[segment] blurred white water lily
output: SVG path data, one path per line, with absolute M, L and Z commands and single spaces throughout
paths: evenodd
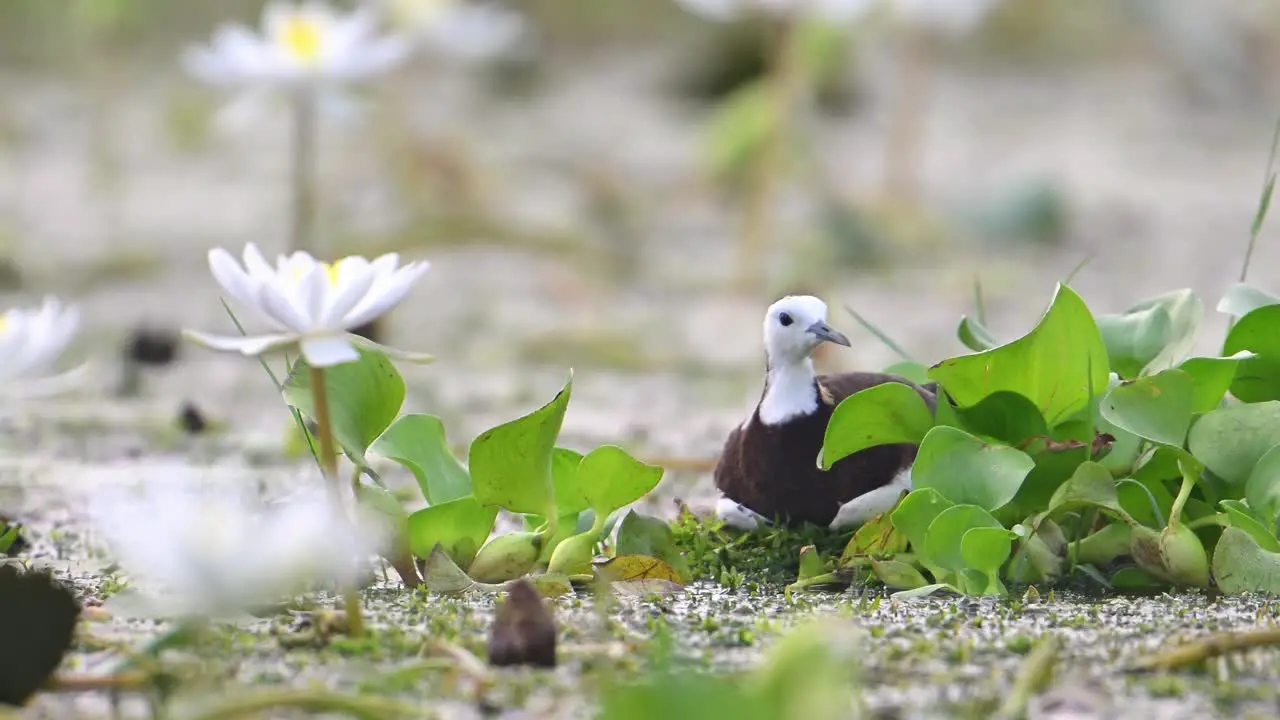
M 343 16 L 322 3 L 290 4 L 272 0 L 264 8 L 259 32 L 238 24 L 223 24 L 208 44 L 187 48 L 182 59 L 189 74 L 213 86 L 240 92 L 237 98 L 219 113 L 218 122 L 231 128 L 244 127 L 264 110 L 264 106 L 284 92 L 295 100 L 306 98 L 314 102 L 325 116 L 342 121 L 357 116 L 357 107 L 340 89 L 393 69 L 409 56 L 412 46 L 407 38 L 378 35 L 374 14 L 361 9 Z
M 333 263 L 320 262 L 304 251 L 279 256 L 275 267 L 268 264 L 254 243 L 249 243 L 243 251 L 243 266 L 228 252 L 218 247 L 209 252 L 209 264 L 215 280 L 237 304 L 253 310 L 275 330 L 267 335 L 219 336 L 188 330 L 183 332 L 195 342 L 209 348 L 251 356 L 297 347 L 310 366 L 322 368 L 359 360 L 356 344 L 372 345 L 390 355 L 412 361 L 428 361 L 430 356 L 386 348 L 348 332 L 369 322 L 399 304 L 430 264 L 422 260 L 401 265 L 398 254 L 390 253 L 371 260 L 351 255 Z
M 907 24 L 934 31 L 955 35 L 963 35 L 975 30 L 997 5 L 999 0 L 889 0 L 892 10 L 897 19 Z
M 227 24 L 218 29 L 210 45 L 189 48 L 184 55 L 185 66 L 196 77 L 213 85 L 232 88 L 262 86 L 294 86 L 307 83 L 343 83 L 363 80 L 391 69 L 406 58 L 410 49 L 403 37 L 377 37 L 374 16 L 362 9 L 343 16 L 322 3 L 291 4 L 274 1 L 264 7 L 259 34 L 241 25 Z
M 495 2 L 476 3 L 465 0 L 368 0 L 383 13 L 398 30 L 422 42 L 428 49 L 469 60 L 482 59 L 496 55 L 514 46 L 525 32 L 525 22 L 523 16 Z
M 679 4 L 699 15 L 718 21 L 731 21 L 754 15 L 784 17 L 807 13 L 830 22 L 847 22 L 858 18 L 877 7 L 877 0 L 678 0 Z
M 334 511 L 323 491 L 307 491 L 266 506 L 248 486 L 230 483 L 198 484 L 185 478 L 167 478 L 162 482 L 149 482 L 134 490 L 120 486 L 92 491 L 86 497 L 90 521 L 147 606 L 146 612 L 172 617 L 228 615 L 277 602 L 316 583 L 354 583 L 362 561 L 380 549 L 385 540 L 384 526 L 370 516 L 359 522 L 334 522 Z
M 0 393 L 12 397 L 40 397 L 55 394 L 71 388 L 79 381 L 87 366 L 83 365 L 61 374 L 54 369 L 79 329 L 80 314 L 76 306 L 66 307 L 56 298 L 50 296 L 37 308 L 16 308 L 5 311 L 0 317 Z

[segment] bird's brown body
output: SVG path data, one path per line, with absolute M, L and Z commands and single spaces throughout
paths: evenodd
M 885 485 L 914 462 L 918 446 L 907 444 L 886 445 L 866 449 L 837 461 L 828 472 L 821 470 L 817 464 L 828 421 L 840 401 L 862 390 L 887 382 L 899 382 L 916 388 L 932 412 L 937 404 L 933 393 L 901 377 L 886 374 L 855 372 L 816 376 L 813 391 L 818 399 L 816 411 L 773 425 L 766 425 L 760 419 L 758 406 L 747 423 L 730 432 L 714 472 L 715 485 L 728 498 L 772 521 L 795 525 L 807 522 L 825 526 L 831 523 L 842 505 L 855 498 Z

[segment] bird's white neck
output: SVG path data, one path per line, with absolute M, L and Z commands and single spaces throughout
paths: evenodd
M 814 387 L 815 377 L 813 364 L 810 358 L 806 357 L 798 361 L 782 362 L 770 365 L 767 377 L 765 394 L 758 408 L 759 419 L 766 425 L 777 425 L 796 417 L 812 414 L 818 407 L 818 395 Z

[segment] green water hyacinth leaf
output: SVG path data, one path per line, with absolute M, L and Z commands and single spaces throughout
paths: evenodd
M 461 568 L 466 569 L 470 566 L 479 549 L 486 541 L 493 529 L 497 514 L 497 507 L 484 507 L 472 496 L 466 496 L 418 510 L 408 517 L 408 534 L 410 551 L 417 557 L 426 558 L 437 545 Z
M 1280 596 L 1280 554 L 1263 549 L 1248 532 L 1236 527 L 1227 527 L 1223 532 L 1215 548 L 1212 565 L 1213 577 L 1219 589 L 1228 594 L 1240 594 L 1248 592 L 1257 592 Z
M 405 397 L 405 383 L 391 360 L 380 352 L 357 346 L 360 357 L 358 361 L 325 368 L 324 377 L 334 436 L 337 444 L 353 458 L 361 461 L 371 445 L 397 418 Z M 283 394 L 286 403 L 314 420 L 314 400 L 312 394 L 310 373 L 305 360 L 299 358 L 292 366 L 289 376 L 284 383 Z
M 975 505 L 955 505 L 938 514 L 929 525 L 926 536 L 925 551 L 927 556 L 943 568 L 958 573 L 973 567 L 966 559 L 962 541 L 968 531 L 975 528 L 986 528 L 995 529 L 1007 534 L 1008 532 L 999 521 L 984 509 Z M 1007 559 L 1007 551 L 1000 563 Z
M 1216 307 L 1217 311 L 1235 317 L 1241 317 L 1261 307 L 1272 305 L 1280 305 L 1280 297 L 1245 283 L 1236 283 L 1228 289 Z
M 1012 543 L 1010 531 L 1002 527 L 978 527 L 967 530 L 961 538 L 961 556 L 968 569 L 980 571 L 988 578 L 983 594 L 1004 594 L 1004 588 L 998 579 L 999 571 L 1012 552 Z
M 1073 290 L 1060 284 L 1051 304 L 1034 329 L 1023 337 L 987 351 L 945 360 L 930 370 L 930 377 L 940 383 L 962 408 L 973 406 L 989 395 L 1004 390 L 1020 394 L 1033 401 L 1051 428 L 1086 407 L 1090 400 L 1090 388 L 1106 387 L 1109 366 L 1106 347 L 1087 305 Z
M 1000 344 L 988 330 L 977 320 L 964 315 L 960 320 L 957 330 L 957 337 L 964 346 L 976 352 L 982 352 L 996 347 Z
M 894 363 L 885 368 L 884 373 L 897 376 L 919 385 L 923 385 L 929 382 L 928 372 L 929 370 L 928 366 L 918 362 L 906 360 Z
M 1210 578 L 1210 561 L 1202 543 L 1194 532 L 1184 524 L 1178 524 L 1175 528 L 1172 524 L 1159 532 L 1138 524 L 1131 527 L 1130 553 L 1139 567 L 1168 581 L 1177 586 L 1208 587 Z
M 1189 432 L 1187 445 L 1192 454 L 1217 476 L 1236 486 L 1244 486 L 1257 463 L 1265 453 L 1280 442 L 1280 402 L 1269 401 L 1227 407 L 1209 412 L 1196 421 Z
M 614 556 L 636 555 L 652 557 L 665 562 L 679 574 L 682 582 L 687 584 L 691 579 L 687 560 L 676 544 L 674 532 L 669 524 L 661 519 L 644 515 L 629 509 L 618 526 L 614 541 Z
M 1110 368 L 1124 378 L 1130 379 L 1172 368 L 1188 353 L 1194 344 L 1196 334 L 1204 316 L 1203 301 L 1189 289 L 1181 289 L 1139 302 L 1120 314 L 1098 316 L 1095 321 L 1105 343 L 1111 364 Z
M 988 396 L 972 407 L 955 410 L 964 429 L 974 434 L 996 439 L 1011 445 L 1017 445 L 1032 437 L 1049 435 L 1048 428 L 1038 408 L 1028 399 L 1014 392 L 1000 391 Z
M 871 387 L 851 395 L 839 403 L 828 422 L 820 458 L 820 468 L 828 471 L 838 461 L 864 449 L 883 445 L 903 443 L 918 444 L 933 425 L 933 415 L 918 392 L 906 384 L 891 382 Z
M 512 512 L 548 515 L 557 514 L 552 473 L 552 463 L 555 445 L 571 395 L 572 377 L 571 372 L 565 386 L 548 404 L 529 414 L 484 432 L 473 441 L 468 455 L 475 497 L 484 505 L 502 507 Z
M 579 528 L 581 513 L 574 512 L 560 515 L 557 522 L 554 535 L 545 539 L 539 554 L 538 562 L 542 564 L 548 563 L 554 551 L 559 544 L 570 537 L 581 532 L 586 532 L 592 525 L 588 523 L 585 527 Z M 525 516 L 527 520 L 533 518 L 537 518 L 536 528 L 541 529 L 545 528 L 546 519 L 539 516 Z
M 1248 533 L 1261 548 L 1269 552 L 1280 553 L 1280 541 L 1275 536 L 1272 530 L 1267 527 L 1246 504 L 1238 500 L 1224 500 L 1219 503 L 1223 509 L 1229 525 L 1241 529 Z
M 1072 476 L 1055 491 L 1043 516 L 1048 516 L 1089 507 L 1107 510 L 1117 518 L 1128 518 L 1128 514 L 1121 507 L 1117 493 L 1114 479 L 1106 468 L 1098 462 L 1086 461 L 1078 466 Z
M 908 563 L 896 560 L 875 560 L 871 563 L 873 571 L 881 582 L 890 589 L 907 590 L 918 589 L 930 585 L 928 581 L 916 567 Z
M 927 530 L 935 518 L 943 511 L 954 505 L 932 488 L 917 488 L 905 496 L 890 516 L 894 528 L 908 538 L 911 547 L 922 556 L 926 553 Z
M 584 455 L 572 450 L 558 447 L 553 450 L 552 461 L 552 477 L 558 511 L 562 514 L 579 513 L 587 510 L 591 507 L 578 482 L 578 471 Z
M 574 535 L 560 542 L 551 555 L 548 565 L 548 572 L 559 573 L 571 576 L 588 574 L 592 573 L 592 562 L 595 556 L 595 547 L 598 541 L 599 533 L 594 530 L 590 530 L 585 533 Z
M 840 567 L 846 569 L 858 566 L 861 559 L 868 556 L 881 557 L 889 557 L 907 551 L 908 537 L 893 526 L 891 514 L 882 513 L 858 528 L 843 552 L 840 561 Z
M 1280 400 L 1280 305 L 1268 305 L 1252 311 L 1240 318 L 1231 328 L 1224 343 L 1222 355 L 1230 355 L 1242 351 L 1256 353 L 1255 357 L 1242 361 L 1230 389 L 1232 394 L 1243 402 L 1254 403 L 1272 400 Z
M 914 488 L 932 488 L 953 504 L 972 504 L 988 510 L 996 510 L 1013 499 L 1035 463 L 1026 453 L 1008 446 L 989 444 L 959 429 L 939 426 L 929 431 L 922 442 L 912 471 Z
M 414 475 L 427 502 L 434 506 L 472 495 L 471 480 L 467 469 L 453 454 L 449 447 L 443 422 L 436 416 L 424 414 L 411 414 L 400 417 L 370 446 L 369 451 L 399 463 Z
M 1218 409 L 1221 405 L 1236 376 L 1242 362 L 1255 358 L 1256 354 L 1249 351 L 1240 351 L 1229 357 L 1196 357 L 1185 360 L 1179 367 L 1193 378 L 1195 384 L 1192 407 L 1193 412 L 1199 414 Z
M 1244 494 L 1249 506 L 1258 517 L 1262 519 L 1266 527 L 1271 533 L 1275 532 L 1277 519 L 1280 514 L 1280 444 L 1270 449 L 1259 458 L 1246 483 Z
M 603 517 L 641 498 L 655 488 L 664 474 L 664 468 L 646 464 L 634 458 L 618 446 L 605 445 L 593 450 L 583 458 L 577 470 L 576 478 L 580 491 L 597 515 Z
M 1110 583 L 1115 590 L 1140 591 L 1166 590 L 1169 583 L 1163 579 L 1136 566 L 1132 566 L 1119 569 L 1111 576 Z
M 1107 421 L 1128 432 L 1152 442 L 1180 448 L 1183 444 L 1192 421 L 1195 386 L 1191 375 L 1179 369 L 1170 369 L 1118 385 L 1110 390 L 1100 403 L 1100 413 Z

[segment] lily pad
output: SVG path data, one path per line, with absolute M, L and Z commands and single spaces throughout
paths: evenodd
M 1249 592 L 1257 592 L 1280 596 L 1280 553 L 1270 552 L 1261 548 L 1249 533 L 1236 527 L 1227 527 L 1223 532 L 1214 550 L 1212 567 L 1214 580 L 1219 588 L 1226 594 L 1239 594 Z
M 918 392 L 906 384 L 891 382 L 874 386 L 849 396 L 839 403 L 827 424 L 820 464 L 823 470 L 829 470 L 838 461 L 864 449 L 883 445 L 903 443 L 918 444 L 933 425 L 933 415 Z
M 1195 386 L 1192 376 L 1179 369 L 1171 369 L 1120 384 L 1111 389 L 1101 402 L 1100 411 L 1103 417 L 1121 429 L 1152 442 L 1181 448 L 1192 420 Z
M 394 364 L 382 353 L 358 346 L 359 361 L 324 368 L 324 382 L 334 437 L 337 444 L 353 458 L 362 459 L 372 443 L 396 420 L 405 397 L 405 384 Z M 310 371 L 304 359 L 300 358 L 294 362 L 282 389 L 285 402 L 308 417 L 315 420 L 315 408 Z
M 1026 453 L 1008 446 L 988 444 L 959 429 L 940 426 L 930 430 L 921 444 L 912 472 L 914 488 L 932 488 L 952 503 L 977 505 L 987 510 L 996 510 L 1012 500 L 1035 463 Z
M 1191 427 L 1187 444 L 1192 454 L 1217 476 L 1234 485 L 1243 486 L 1248 480 L 1255 466 L 1265 453 L 1280 442 L 1280 402 L 1268 401 L 1225 407 L 1205 414 Z
M 468 568 L 479 548 L 483 546 L 493 529 L 497 514 L 497 507 L 484 507 L 472 496 L 466 496 L 418 510 L 408 517 L 408 536 L 410 549 L 416 557 L 427 557 L 435 547 L 440 546 L 459 567 Z
M 555 445 L 571 395 L 572 377 L 571 372 L 565 385 L 552 401 L 530 414 L 488 430 L 474 440 L 468 454 L 475 498 L 483 505 L 502 507 L 512 512 L 551 515 L 557 513 L 552 475 L 552 462 Z
M 425 414 L 411 414 L 400 417 L 370 446 L 369 451 L 397 462 L 413 473 L 427 502 L 433 505 L 449 502 L 472 494 L 471 481 L 467 470 L 449 448 L 443 423 L 438 417 Z
M 1106 387 L 1109 364 L 1106 347 L 1094 319 L 1084 301 L 1068 287 L 1059 285 L 1050 307 L 1033 330 L 1021 338 L 992 349 L 943 361 L 930 370 L 930 377 L 940 383 L 961 407 L 971 407 L 993 393 L 1005 390 L 1023 395 L 1035 404 L 1050 427 L 1086 407 L 1090 399 L 1090 388 Z

